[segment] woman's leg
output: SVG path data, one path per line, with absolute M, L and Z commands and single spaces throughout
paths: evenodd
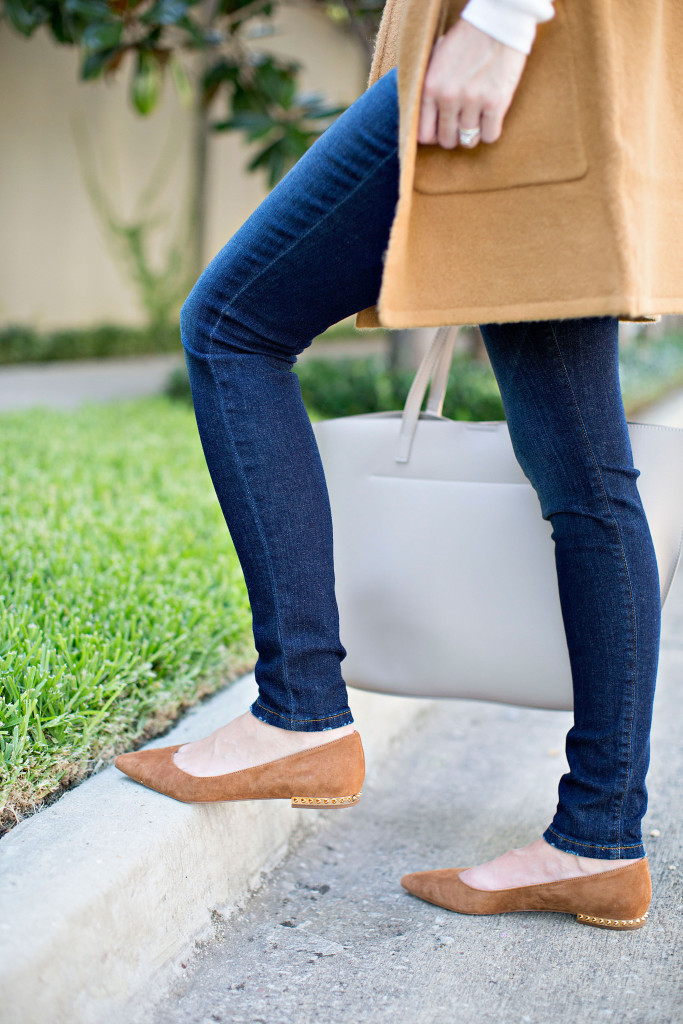
M 264 200 L 203 272 L 181 309 L 181 327 L 198 426 L 211 477 L 242 567 L 249 595 L 258 660 L 254 669 L 260 693 L 249 714 L 205 740 L 187 746 L 175 756 L 177 765 L 194 774 L 219 774 L 263 760 L 266 749 L 274 756 L 333 738 L 353 728 L 340 664 L 347 652 L 341 644 L 334 584 L 331 513 L 321 460 L 293 366 L 297 357 L 325 328 L 375 302 L 379 291 L 385 250 L 398 196 L 398 106 L 395 68 L 368 89 L 330 126 Z
M 559 592 L 573 678 L 575 721 L 567 736 L 566 750 L 570 771 L 561 778 L 557 811 L 542 840 L 464 873 L 463 881 L 485 889 L 545 880 L 544 871 L 552 878 L 563 863 L 571 874 L 613 867 L 612 860 L 644 857 L 640 825 L 647 806 L 645 779 L 649 761 L 649 740 L 659 649 L 661 604 L 657 564 L 649 528 L 636 483 L 639 471 L 634 465 L 620 389 L 617 319 L 607 318 L 482 325 L 482 333 L 499 384 L 515 454 L 538 495 L 543 517 L 552 523 Z

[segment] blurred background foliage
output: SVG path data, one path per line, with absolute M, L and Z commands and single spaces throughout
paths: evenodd
M 333 118 L 346 109 L 325 99 L 320 93 L 299 90 L 300 62 L 280 58 L 253 41 L 267 38 L 277 31 L 271 21 L 279 6 L 294 0 L 80 0 L 2 0 L 2 15 L 21 35 L 30 36 L 43 25 L 57 43 L 80 48 L 80 75 L 86 82 L 126 70 L 130 77 L 130 102 L 139 115 L 148 116 L 158 107 L 166 77 L 172 81 L 181 104 L 195 104 L 213 131 L 241 131 L 248 142 L 258 144 L 247 169 L 265 171 L 270 188 L 285 174 Z M 367 54 L 368 64 L 384 0 L 307 0 L 308 7 L 317 7 L 336 23 L 351 32 Z
M 73 126 L 84 183 L 105 240 L 123 278 L 133 289 L 149 324 L 166 328 L 177 316 L 182 299 L 205 264 L 208 180 L 208 139 L 215 132 L 235 132 L 247 145 L 249 157 L 242 171 L 261 174 L 271 189 L 346 107 L 317 91 L 301 89 L 302 63 L 269 51 L 268 41 L 281 33 L 276 14 L 285 6 L 317 11 L 349 36 L 364 55 L 368 71 L 384 0 L 92 0 L 0 0 L 0 17 L 26 38 L 43 28 L 56 44 L 80 51 L 79 74 L 84 82 L 127 79 L 130 106 L 142 118 L 159 110 L 167 81 L 171 84 L 181 107 L 192 110 L 194 127 L 189 159 L 190 171 L 187 192 L 180 200 L 183 211 L 173 238 L 164 238 L 162 258 L 152 256 L 173 217 L 157 204 L 164 191 L 161 179 L 172 171 L 175 161 L 163 155 L 142 186 L 133 214 L 118 210 L 96 170 L 97 157 L 83 125 Z
M 174 323 L 165 328 L 155 323 L 152 327 L 134 327 L 115 324 L 102 325 L 90 328 L 78 328 L 49 331 L 40 331 L 28 325 L 11 325 L 0 330 L 0 365 L 31 362 L 44 362 L 56 360 L 87 359 L 141 355 L 159 352 L 180 351 L 180 337 L 178 325 Z

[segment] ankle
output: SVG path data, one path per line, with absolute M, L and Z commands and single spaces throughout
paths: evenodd
M 584 874 L 592 874 L 600 871 L 613 870 L 639 860 L 645 859 L 644 857 L 628 859 L 596 858 L 575 854 L 569 851 L 565 851 L 553 846 L 543 838 L 542 841 L 545 846 L 552 850 L 556 861 L 564 866 L 576 868 L 577 873 Z
M 260 738 L 269 738 L 276 743 L 286 743 L 290 745 L 300 745 L 304 747 L 311 747 L 330 742 L 351 734 L 355 731 L 355 724 L 349 724 L 337 727 L 320 730 L 295 730 L 275 726 L 257 717 L 250 708 L 251 714 L 250 731 Z

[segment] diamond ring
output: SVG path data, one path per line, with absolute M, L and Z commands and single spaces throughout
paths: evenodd
M 463 144 L 467 146 L 471 145 L 480 134 L 480 127 L 468 129 L 458 128 L 459 137 L 459 141 Z

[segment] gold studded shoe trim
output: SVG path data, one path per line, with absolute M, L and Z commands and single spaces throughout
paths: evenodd
M 332 798 L 295 796 L 291 798 L 291 807 L 318 809 L 328 809 L 355 805 L 360 799 L 363 792 L 358 792 L 357 794 Z
M 621 920 L 604 918 L 590 915 L 582 914 L 577 914 L 577 920 L 582 923 L 599 927 L 626 930 L 632 930 L 642 927 L 648 917 L 649 913 L 647 910 L 641 917 Z

